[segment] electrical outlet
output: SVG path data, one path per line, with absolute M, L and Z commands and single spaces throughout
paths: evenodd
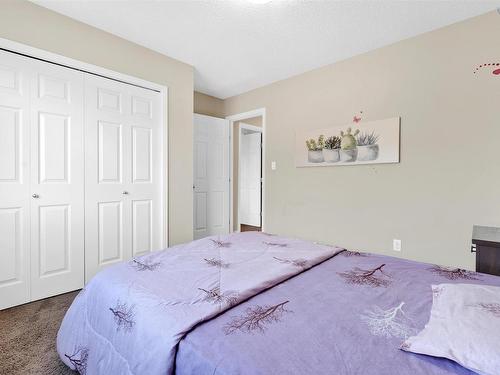
M 401 240 L 397 239 L 393 239 L 393 250 L 395 251 L 399 251 L 397 252 L 401 251 Z
M 272 170 L 276 170 L 277 168 L 276 161 L 272 161 L 271 164 L 271 168 Z

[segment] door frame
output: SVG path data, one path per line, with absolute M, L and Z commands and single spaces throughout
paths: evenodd
M 262 224 L 263 216 L 262 211 L 263 187 L 262 183 L 263 175 L 263 137 L 262 139 L 263 132 L 263 128 L 244 123 L 241 120 L 238 127 L 238 181 L 238 191 L 241 186 L 241 173 L 240 175 L 241 167 L 241 143 L 242 129 L 252 130 L 261 134 L 261 169 L 260 200 L 261 210 L 260 215 L 261 229 L 262 231 Z M 240 209 L 239 194 L 238 194 L 237 217 L 237 228 L 240 228 L 241 225 L 240 220 Z M 234 204 L 234 200 L 230 202 Z M 233 186 L 233 184 L 230 185 Z
M 161 234 L 161 248 L 167 247 L 169 243 L 168 216 L 169 182 L 168 173 L 165 173 L 165 166 L 168 166 L 168 114 L 168 87 L 115 71 L 50 52 L 27 45 L 2 38 L 0 38 L 0 49 L 22 55 L 28 58 L 32 58 L 84 72 L 92 74 L 124 83 L 129 84 L 158 92 L 161 96 L 160 100 L 162 104 L 160 118 L 163 125 L 160 129 L 160 136 L 164 139 L 160 153 L 161 157 L 160 164 L 160 174 L 161 184 L 160 189 L 162 192 L 160 199 L 160 203 L 162 207 L 162 214 L 160 220 Z
M 266 208 L 266 108 L 262 107 L 257 109 L 232 115 L 226 116 L 226 120 L 229 120 L 230 132 L 230 159 L 229 157 L 230 165 L 230 182 L 229 180 L 230 188 L 229 201 L 230 213 L 230 233 L 235 231 L 232 225 L 234 225 L 233 220 L 234 210 L 233 203 L 234 191 L 232 182 L 234 177 L 233 174 L 233 165 L 234 161 L 233 159 L 234 149 L 233 145 L 234 133 L 234 123 L 238 121 L 244 121 L 244 120 L 256 117 L 262 117 L 262 126 L 261 130 L 262 134 L 262 181 L 261 190 L 262 194 L 261 203 L 261 231 L 266 231 L 266 214 L 265 216 Z M 239 228 L 236 232 L 239 232 Z

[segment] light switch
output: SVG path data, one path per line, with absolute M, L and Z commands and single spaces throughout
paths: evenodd
M 272 161 L 271 164 L 271 168 L 272 170 L 276 170 L 277 168 L 276 161 Z
M 393 239 L 393 250 L 396 251 L 401 251 L 401 240 L 397 239 Z

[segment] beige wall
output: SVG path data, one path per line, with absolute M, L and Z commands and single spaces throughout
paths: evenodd
M 267 231 L 418 260 L 474 268 L 474 256 L 468 251 L 473 224 L 500 226 L 500 78 L 484 71 L 474 75 L 473 70 L 477 64 L 499 60 L 498 39 L 500 32 L 500 17 L 495 11 L 482 16 L 258 89 L 225 101 L 225 111 L 228 116 L 266 106 L 267 197 L 266 220 Z M 294 168 L 294 132 L 298 129 L 316 129 L 349 122 L 359 110 L 364 110 L 364 119 L 372 120 L 401 116 L 401 164 L 320 168 Z M 393 238 L 402 239 L 402 253 L 391 251 Z M 277 170 L 272 171 L 269 164 L 277 160 Z
M 225 117 L 224 110 L 224 101 L 215 97 L 194 91 L 194 113 L 216 117 L 223 118 Z
M 239 150 L 239 126 L 241 123 L 255 126 L 262 127 L 262 116 L 258 116 L 241 121 L 237 121 L 233 123 L 233 136 L 232 140 L 233 146 L 233 157 L 232 161 L 233 177 L 232 183 L 233 187 L 233 194 L 232 198 L 233 202 L 233 223 L 232 221 L 233 230 L 239 231 L 238 224 L 238 203 L 239 201 L 238 190 Z
M 473 224 L 500 226 L 500 198 L 499 115 L 500 78 L 483 71 L 475 75 L 471 73 L 477 64 L 499 60 L 497 37 L 500 33 L 500 17 L 495 11 L 485 15 L 237 96 L 224 101 L 224 116 L 266 106 L 267 164 L 276 159 L 279 168 L 275 171 L 267 168 L 266 222 L 268 231 L 420 260 L 473 268 L 474 256 L 469 253 L 469 242 Z M 192 165 L 193 72 L 192 67 L 84 24 L 24 1 L 2 1 L 0 15 L 0 37 L 12 40 L 164 85 L 169 86 L 169 228 L 171 245 L 192 239 L 192 169 L 185 166 Z M 376 165 L 321 168 L 294 168 L 294 129 L 315 129 L 348 122 L 358 110 L 363 110 L 365 119 L 372 120 L 401 115 L 401 163 L 396 165 Z M 393 237 L 402 239 L 402 254 L 390 250 Z
M 169 87 L 168 119 L 169 123 L 169 225 L 170 245 L 191 240 L 192 236 L 192 169 L 185 166 L 192 165 L 193 148 L 192 144 L 193 82 L 193 67 L 147 49 L 105 32 L 43 8 L 26 1 L 15 1 L 3 0 L 0 6 L 0 37 L 25 44 L 92 64 L 164 85 Z

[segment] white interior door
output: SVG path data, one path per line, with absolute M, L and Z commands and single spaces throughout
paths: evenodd
M 86 216 L 86 282 L 104 267 L 162 247 L 163 243 L 162 218 L 162 199 L 161 144 L 162 140 L 161 125 L 161 102 L 159 93 L 95 76 L 86 75 L 85 91 L 86 95 L 86 123 L 85 127 L 86 151 L 86 171 L 85 194 Z
M 229 233 L 229 124 L 227 120 L 213 117 L 194 114 L 194 173 L 193 196 L 194 220 L 193 237 L 197 239 L 212 235 Z
M 31 219 L 31 300 L 43 298 L 83 287 L 84 279 L 84 171 L 83 148 L 83 73 L 55 65 L 33 60 L 29 62 L 35 71 L 31 86 Z
M 10 53 L 0 51 L 0 252 L 1 256 L 0 267 L 0 309 L 27 302 L 30 298 L 29 291 L 29 233 L 30 229 L 29 150 L 29 100 L 30 94 L 29 90 L 30 72 L 25 60 Z
M 239 212 L 239 220 L 240 224 L 244 224 L 259 227 L 261 226 L 261 136 L 262 132 L 250 131 L 240 127 L 239 160 L 239 202 L 238 206 Z

